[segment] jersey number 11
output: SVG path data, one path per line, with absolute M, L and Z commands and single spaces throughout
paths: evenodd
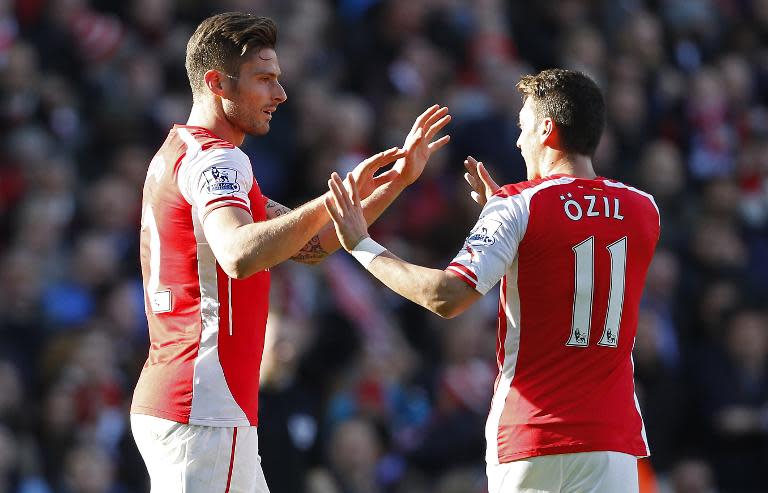
M 594 236 L 592 236 L 572 247 L 575 258 L 575 287 L 573 305 L 571 333 L 566 346 L 588 347 L 589 343 L 593 305 L 594 265 Z M 606 247 L 611 259 L 610 287 L 604 329 L 598 345 L 617 348 L 624 299 L 627 244 L 626 236 Z

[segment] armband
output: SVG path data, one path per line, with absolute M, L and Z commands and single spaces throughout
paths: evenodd
M 357 244 L 349 253 L 367 269 L 372 261 L 387 249 L 369 237 L 366 237 Z

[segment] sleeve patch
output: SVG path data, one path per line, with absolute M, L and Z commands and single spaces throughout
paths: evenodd
M 240 190 L 240 186 L 237 181 L 237 170 L 231 168 L 212 166 L 204 171 L 202 177 L 204 182 L 202 187 L 206 189 L 208 193 L 216 195 L 226 195 L 235 193 Z
M 501 222 L 491 219 L 485 218 L 480 220 L 470 233 L 466 240 L 466 244 L 477 247 L 489 246 L 494 244 L 496 240 L 494 236 L 500 227 L 501 226 Z

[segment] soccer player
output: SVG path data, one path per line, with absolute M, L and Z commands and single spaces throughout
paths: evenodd
M 499 371 L 486 427 L 487 449 L 486 458 L 490 493 L 541 492 L 617 493 L 638 491 L 637 457 L 650 455 L 634 390 L 632 352 L 642 288 L 660 231 L 658 210 L 651 195 L 619 182 L 596 176 L 591 162 L 604 126 L 604 100 L 598 87 L 589 77 L 577 72 L 555 69 L 523 77 L 517 85 L 525 100 L 519 116 L 521 133 L 517 143 L 526 163 L 528 181 L 498 188 L 482 165 L 469 157 L 466 177 L 474 189 L 472 196 L 485 207 L 458 254 L 445 270 L 428 269 L 402 260 L 368 237 L 354 176 L 345 183 L 334 173 L 328 183 L 334 197 L 325 200 L 343 246 L 386 286 L 443 317 L 457 316 L 501 280 L 496 357 Z
M 268 132 L 273 113 L 286 99 L 275 49 L 276 27 L 271 19 L 240 13 L 224 13 L 202 21 L 187 45 L 186 66 L 193 95 L 193 105 L 187 125 L 175 125 L 149 166 L 143 194 L 140 253 L 150 337 L 149 355 L 136 387 L 131 408 L 131 430 L 149 471 L 152 493 L 266 493 L 268 489 L 260 465 L 256 425 L 259 372 L 267 319 L 270 276 L 269 268 L 289 258 L 303 263 L 316 263 L 340 246 L 321 196 L 292 211 L 262 195 L 248 158 L 239 148 L 246 134 L 261 135 Z M 418 117 L 406 139 L 405 150 L 394 148 L 363 161 L 352 172 L 365 203 L 363 207 L 366 220 L 373 222 L 404 188 L 418 178 L 432 152 L 448 143 L 448 136 L 431 140 L 451 120 L 446 108 L 432 106 Z M 374 178 L 379 167 L 395 161 L 392 169 Z

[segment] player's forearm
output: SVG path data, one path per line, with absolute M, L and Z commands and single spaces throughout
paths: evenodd
M 240 226 L 234 235 L 232 248 L 237 252 L 236 271 L 239 277 L 245 277 L 278 264 L 290 258 L 292 253 L 298 251 L 303 245 L 307 245 L 323 225 L 328 222 L 328 216 L 323 204 L 323 198 L 319 197 L 298 208 L 268 220 Z
M 444 318 L 452 318 L 461 313 L 471 304 L 472 299 L 466 296 L 467 287 L 451 275 L 442 270 L 428 268 L 409 263 L 386 251 L 374 259 L 367 268 L 369 272 L 389 288 L 402 296 Z
M 316 264 L 340 248 L 340 243 L 336 234 L 332 221 L 328 221 L 320 230 L 317 235 L 313 236 L 291 259 L 295 261 L 307 264 Z M 369 197 L 362 201 L 364 216 L 368 225 L 372 225 L 394 201 L 404 189 L 405 185 L 396 179 L 377 188 Z

